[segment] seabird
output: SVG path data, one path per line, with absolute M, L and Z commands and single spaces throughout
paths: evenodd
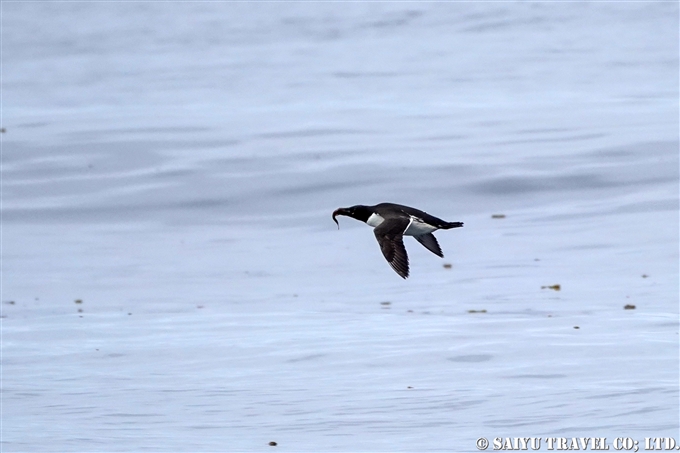
M 463 222 L 448 222 L 411 207 L 390 203 L 382 203 L 372 206 L 358 205 L 346 208 L 339 208 L 333 212 L 332 217 L 339 229 L 339 223 L 335 216 L 343 215 L 362 221 L 374 228 L 374 233 L 386 260 L 399 276 L 405 279 L 409 277 L 409 266 L 408 257 L 403 242 L 403 235 L 412 236 L 426 248 L 438 256 L 443 258 L 443 253 L 436 239 L 432 233 L 437 230 L 463 227 Z

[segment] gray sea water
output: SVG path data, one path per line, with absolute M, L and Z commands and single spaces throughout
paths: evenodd
M 616 438 L 663 437 L 680 438 L 679 423 L 678 2 L 323 3 L 319 2 L 2 2 L 2 319 L 1 449 L 6 452 L 183 451 L 395 452 L 473 451 L 478 437 L 605 437 L 611 450 Z M 344 217 L 339 232 L 330 217 L 336 207 L 385 201 L 411 205 L 466 227 L 436 233 L 446 257 L 443 261 L 406 237 L 412 276 L 405 282 L 388 267 L 368 226 Z

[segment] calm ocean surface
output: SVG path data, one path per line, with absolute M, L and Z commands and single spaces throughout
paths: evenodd
M 2 2 L 2 394 L 0 448 L 7 452 L 180 451 L 242 452 L 454 452 L 475 451 L 478 437 L 606 437 L 611 450 L 617 436 L 644 442 L 644 437 L 679 437 L 679 341 L 678 97 L 679 5 L 671 2 L 603 3 L 414 3 Z M 443 261 L 407 237 L 412 277 L 403 282 L 386 264 L 369 227 L 344 217 L 339 232 L 330 217 L 336 207 L 384 201 L 413 205 L 465 228 L 436 233 L 446 257 Z

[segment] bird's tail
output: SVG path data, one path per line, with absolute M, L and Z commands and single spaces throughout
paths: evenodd
M 439 228 L 442 229 L 449 229 L 454 228 L 463 227 L 463 222 L 448 222 Z

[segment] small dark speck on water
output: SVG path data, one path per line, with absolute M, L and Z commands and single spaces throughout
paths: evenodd
M 380 302 L 380 305 L 387 306 L 391 305 L 391 302 L 387 301 L 383 301 L 385 302 Z
M 128 312 L 128 315 L 132 315 L 132 313 L 130 312 Z
M 77 304 L 81 304 L 84 302 L 80 299 L 76 299 L 74 302 Z
M 4 303 L 7 303 L 5 304 L 14 305 L 15 303 L 15 301 L 11 300 Z
M 555 284 L 553 285 L 545 286 L 541 286 L 541 289 L 551 289 L 556 291 L 560 291 L 561 289 L 561 285 L 559 284 Z
M 80 307 L 78 310 L 78 313 L 82 313 L 83 311 L 82 307 L 81 309 Z
M 636 309 L 636 306 L 631 304 L 626 304 L 624 307 L 624 309 L 629 310 Z
M 578 326 L 574 326 L 574 329 L 580 329 L 580 327 Z
M 504 214 L 493 214 L 491 217 L 491 218 L 496 219 L 501 219 L 506 218 L 506 215 Z
M 650 277 L 646 274 L 642 274 L 642 278 L 647 278 Z
M 273 441 L 272 441 L 267 445 L 272 446 L 276 446 L 278 445 L 277 442 Z
M 467 313 L 487 313 L 487 310 L 485 309 L 477 310 L 471 309 L 467 311 L 469 312 Z
M 446 264 L 443 264 L 443 267 L 446 269 L 450 269 L 452 268 L 452 264 L 448 263 L 444 263 Z

